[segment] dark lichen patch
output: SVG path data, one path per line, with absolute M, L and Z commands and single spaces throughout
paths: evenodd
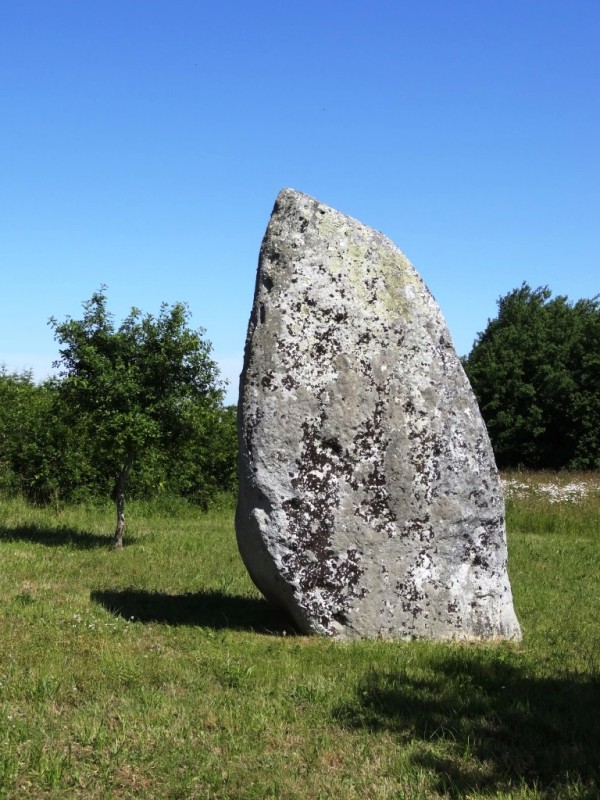
M 401 531 L 401 535 L 414 541 L 418 541 L 422 543 L 430 543 L 434 537 L 434 532 L 430 520 L 429 514 L 426 513 L 421 516 L 416 516 L 409 519 L 404 523 Z
M 413 493 L 416 499 L 422 502 L 429 502 L 437 495 L 438 487 L 441 477 L 441 463 L 450 460 L 448 451 L 449 443 L 443 439 L 441 433 L 432 428 L 428 423 L 426 413 L 423 408 L 417 408 L 413 399 L 408 398 L 403 405 L 405 427 L 410 445 L 408 457 L 413 469 Z
M 413 619 L 423 613 L 423 604 L 426 599 L 425 593 L 418 588 L 414 580 L 409 574 L 405 579 L 397 582 L 396 586 L 396 590 L 402 611 L 411 615 Z
M 477 527 L 477 534 L 470 532 L 464 537 L 462 558 L 464 563 L 468 563 L 476 569 L 487 570 L 491 569 L 491 561 L 495 556 L 498 546 L 495 535 L 495 531 L 499 525 L 503 525 L 504 521 L 503 514 L 499 514 L 491 518 L 486 519 L 482 519 Z
M 288 372 L 283 378 L 281 382 L 283 387 L 291 391 L 299 386 L 298 380 L 297 382 Z
M 322 445 L 324 449 L 329 449 L 333 453 L 338 456 L 342 456 L 343 449 L 339 441 L 336 437 L 331 437 L 322 440 Z
M 259 260 L 265 265 L 278 265 L 283 259 L 283 253 L 272 243 L 263 242 L 259 255 Z M 262 274 L 263 276 L 267 270 L 263 269 Z
M 324 630 L 332 635 L 336 632 L 331 626 L 331 621 L 347 614 L 352 599 L 361 595 L 358 583 L 363 571 L 360 565 L 360 556 L 356 549 L 348 549 L 345 553 L 336 552 L 332 544 L 336 515 L 340 501 L 340 482 L 347 471 L 346 456 L 337 439 L 321 439 L 319 431 L 326 419 L 323 411 L 317 423 L 304 422 L 302 426 L 302 451 L 296 463 L 297 470 L 291 482 L 297 495 L 281 503 L 286 516 L 290 541 L 296 544 L 282 559 L 283 577 L 301 590 L 305 608 L 312 618 L 318 617 Z
M 275 388 L 274 385 L 275 378 L 273 370 L 271 370 L 263 376 L 261 380 L 261 387 L 272 390 Z
M 348 475 L 349 483 L 353 490 L 363 498 L 358 503 L 354 513 L 370 525 L 374 530 L 387 532 L 390 537 L 396 534 L 396 516 L 390 506 L 385 469 L 385 458 L 389 445 L 389 437 L 385 431 L 384 421 L 386 405 L 385 399 L 379 399 L 375 404 L 372 416 L 361 425 L 353 440 L 352 453 L 352 460 L 355 465 L 370 464 L 371 468 L 364 478 L 359 478 L 356 468 Z M 385 394 L 384 389 L 379 394 Z

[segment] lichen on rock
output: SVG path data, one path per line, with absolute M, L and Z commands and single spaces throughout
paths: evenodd
M 486 429 L 438 306 L 415 269 L 393 243 L 383 235 L 297 191 L 280 191 L 262 244 L 240 388 L 240 486 L 236 522 L 238 546 L 252 579 L 269 600 L 286 608 L 302 631 L 344 638 L 363 637 L 457 639 L 520 638 L 507 572 L 503 495 Z

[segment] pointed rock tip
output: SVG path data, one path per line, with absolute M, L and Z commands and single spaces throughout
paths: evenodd
M 277 195 L 272 212 L 272 216 L 284 215 L 290 212 L 303 207 L 312 206 L 319 209 L 323 213 L 333 214 L 340 219 L 347 219 L 352 225 L 367 229 L 366 225 L 355 218 L 341 211 L 333 206 L 331 206 L 308 194 L 291 188 L 282 188 Z
M 309 202 L 324 208 L 329 208 L 334 211 L 333 207 L 328 206 L 316 198 L 306 193 L 290 188 L 282 188 L 276 197 L 274 210 L 286 205 L 290 205 Z

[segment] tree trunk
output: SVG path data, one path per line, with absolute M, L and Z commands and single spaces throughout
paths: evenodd
M 113 541 L 113 550 L 121 550 L 123 546 L 123 534 L 125 526 L 125 491 L 128 475 L 133 462 L 133 457 L 129 455 L 117 479 L 115 491 L 115 496 L 117 516 L 117 525 Z

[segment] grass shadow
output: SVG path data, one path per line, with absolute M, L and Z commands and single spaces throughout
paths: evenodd
M 75 528 L 63 526 L 56 528 L 32 525 L 24 525 L 22 526 L 4 527 L 0 526 L 0 542 L 15 542 L 19 541 L 42 545 L 48 547 L 70 547 L 83 550 L 99 548 L 110 548 L 112 544 L 112 538 L 111 534 L 103 535 L 97 534 Z M 126 544 L 130 544 L 134 541 L 130 537 L 126 540 Z
M 115 615 L 141 622 L 156 622 L 175 626 L 188 625 L 207 627 L 217 630 L 230 629 L 251 631 L 274 635 L 295 635 L 295 629 L 286 613 L 270 605 L 265 599 L 230 595 L 217 591 L 206 591 L 176 595 L 132 589 L 119 590 L 95 590 L 91 592 L 91 599 Z
M 566 675 L 553 679 L 535 677 L 527 668 L 508 663 L 497 655 L 460 650 L 431 660 L 418 679 L 405 672 L 384 673 L 373 672 L 356 690 L 356 699 L 337 709 L 333 716 L 344 726 L 390 732 L 413 746 L 413 763 L 434 773 L 438 793 L 451 798 L 460 798 L 475 791 L 489 797 L 524 786 L 546 798 L 577 798 L 581 800 L 597 800 L 600 795 L 600 681 L 598 676 Z

